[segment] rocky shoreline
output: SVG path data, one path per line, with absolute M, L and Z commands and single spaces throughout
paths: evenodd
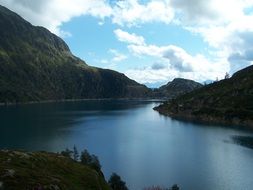
M 76 102 L 93 101 L 114 101 L 112 100 L 119 101 L 155 101 L 160 102 L 165 100 L 161 99 L 145 98 L 85 98 L 87 99 L 83 98 L 85 99 L 68 99 L 50 100 L 33 101 L 23 102 L 0 102 L 0 106 L 14 106 L 19 105 L 36 104 L 53 103 L 70 102 Z
M 216 117 L 209 115 L 205 114 L 201 115 L 196 115 L 192 114 L 192 112 L 188 110 L 184 112 L 185 111 L 174 110 L 170 110 L 167 104 L 162 104 L 158 106 L 153 108 L 156 111 L 163 115 L 179 120 L 195 122 L 200 123 L 210 124 L 214 124 L 218 125 L 219 124 L 233 127 L 235 126 L 249 128 L 249 129 L 253 129 L 253 120 L 241 120 L 237 118 L 229 119 L 229 120 L 224 117 Z

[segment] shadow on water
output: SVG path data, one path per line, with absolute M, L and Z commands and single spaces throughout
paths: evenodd
M 0 148 L 38 150 L 50 150 L 51 144 L 53 144 L 56 139 L 63 139 L 70 135 L 73 127 L 74 126 L 93 118 L 98 119 L 102 116 L 108 116 L 113 112 L 117 112 L 113 115 L 120 115 L 124 114 L 124 111 L 131 109 L 136 109 L 148 103 L 147 101 L 109 100 L 98 100 L 90 101 L 70 102 L 59 102 L 51 103 L 33 104 L 10 106 L 0 106 Z
M 238 130 L 246 132 L 252 132 L 252 129 L 253 128 L 242 125 L 238 125 L 228 124 L 220 122 L 214 122 L 202 121 L 195 119 L 187 119 L 182 117 L 178 117 L 174 118 L 172 117 L 166 116 L 158 112 L 158 114 L 162 117 L 166 118 L 169 117 L 172 121 L 179 122 L 191 125 L 192 123 L 194 126 L 203 127 L 209 127 L 213 128 L 218 127 L 216 128 L 233 129 Z
M 253 150 L 235 144 L 249 144 L 249 139 L 240 137 L 251 137 L 253 133 L 220 125 L 209 125 L 193 122 L 176 120 L 160 115 L 151 108 L 160 103 L 151 101 L 104 100 L 102 101 L 89 101 L 53 103 L 0 107 L 0 148 L 55 151 L 60 151 L 66 148 L 72 148 L 75 144 L 79 151 L 85 148 L 99 157 L 106 179 L 110 176 L 112 172 L 116 172 L 127 182 L 129 189 L 133 190 L 156 184 L 166 187 L 174 183 L 179 184 L 182 189 L 203 189 L 207 190 L 220 189 L 226 190 L 235 189 L 251 190 L 253 186 L 252 176 L 253 160 Z M 230 139 L 236 135 L 235 142 Z
M 248 148 L 253 149 L 253 136 L 233 136 L 231 137 L 234 143 Z

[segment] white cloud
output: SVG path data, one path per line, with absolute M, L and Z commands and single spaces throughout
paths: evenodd
M 145 40 L 143 37 L 133 33 L 131 34 L 119 29 L 113 31 L 120 42 L 126 42 L 128 48 L 134 55 L 141 56 L 149 56 L 157 58 L 159 63 L 168 65 L 168 67 L 155 70 L 150 67 L 145 67 L 144 71 L 131 71 L 131 76 L 135 74 L 135 78 L 149 78 L 155 80 L 168 78 L 166 71 L 170 76 L 179 75 L 194 79 L 221 77 L 223 72 L 230 70 L 230 75 L 235 71 L 253 63 L 252 57 L 253 27 L 253 0 L 150 0 L 146 1 L 134 0 L 122 0 L 113 2 L 108 0 L 5 0 L 1 0 L 1 4 L 16 12 L 35 25 L 42 25 L 58 35 L 65 36 L 70 36 L 71 34 L 65 31 L 60 30 L 62 23 L 70 21 L 73 17 L 77 17 L 83 15 L 89 15 L 98 18 L 98 24 L 103 25 L 105 17 L 110 18 L 112 22 L 117 25 L 130 27 L 139 26 L 146 23 L 160 22 L 165 24 L 176 23 L 177 27 L 181 27 L 192 33 L 199 35 L 208 45 L 212 49 L 210 53 L 213 58 L 208 58 L 202 55 L 191 55 L 180 47 L 173 46 L 169 45 L 165 46 L 160 46 L 153 44 L 146 44 Z M 110 61 L 118 62 L 127 58 L 122 54 L 115 55 Z
M 111 7 L 107 4 L 105 0 L 35 0 L 37 1 L 31 0 L 1 0 L 1 4 L 7 7 L 16 12 L 29 21 L 33 24 L 43 26 L 50 30 L 52 32 L 59 35 L 66 33 L 59 30 L 62 23 L 70 21 L 74 17 L 85 15 L 90 15 L 102 19 L 106 17 L 111 15 L 112 11 Z
M 215 66 L 215 62 L 220 62 L 222 61 L 212 60 L 208 60 L 207 58 L 200 54 L 193 56 L 188 53 L 183 49 L 179 47 L 172 45 L 165 46 L 147 45 L 129 45 L 128 47 L 130 51 L 134 54 L 138 56 L 150 56 L 159 58 L 160 60 L 169 64 L 171 69 L 174 69 L 180 72 L 199 72 L 212 73 L 214 74 L 205 75 L 204 78 L 209 77 L 213 77 L 215 73 L 215 75 L 219 75 L 224 72 L 224 68 L 222 65 L 226 65 L 226 60 L 221 60 L 225 62 L 221 65 L 222 66 L 216 65 Z
M 126 42 L 127 43 L 140 45 L 145 44 L 145 41 L 143 37 L 142 36 L 138 36 L 135 34 L 129 34 L 129 33 L 124 31 L 120 29 L 116 29 L 118 30 L 114 30 L 114 32 L 118 40 L 122 42 Z
M 146 4 L 142 4 L 137 0 L 119 1 L 113 6 L 109 4 L 109 1 L 105 0 L 35 0 L 1 0 L 1 4 L 7 7 L 16 12 L 33 24 L 43 26 L 50 30 L 52 32 L 59 35 L 64 33 L 60 31 L 60 27 L 62 23 L 70 21 L 73 17 L 77 17 L 83 15 L 90 15 L 99 19 L 102 20 L 98 22 L 99 25 L 103 24 L 103 20 L 106 16 L 112 18 L 112 22 L 120 25 L 124 25 L 126 24 L 130 26 L 154 21 L 168 23 L 172 20 L 173 16 L 173 11 L 170 7 L 168 2 L 160 0 L 153 0 Z
M 180 70 L 176 70 L 175 68 L 170 67 L 170 65 L 166 65 L 168 66 L 160 69 L 155 69 L 152 67 L 139 68 L 139 69 L 136 68 L 127 70 L 125 73 L 128 77 L 133 79 L 139 82 L 139 83 L 146 84 L 144 83 L 154 84 L 158 82 L 167 83 L 167 82 L 179 77 L 182 78 L 189 79 L 201 82 L 203 82 L 206 80 L 211 79 L 215 80 L 217 76 L 219 79 L 223 79 L 225 75 L 224 71 L 217 69 L 216 72 L 214 68 L 214 70 L 203 69 L 203 70 L 188 72 L 181 72 Z M 221 66 L 217 63 L 212 66 L 214 67 L 219 66 L 220 67 Z
M 174 16 L 174 12 L 169 3 L 169 1 L 163 0 L 152 0 L 145 4 L 141 4 L 138 0 L 129 0 L 125 1 L 118 1 L 114 7 L 113 10 L 113 15 L 112 22 L 121 25 L 125 25 L 125 24 L 129 26 L 138 25 L 143 23 L 154 22 L 162 22 L 167 24 L 171 22 Z
M 132 44 L 130 40 L 119 40 L 127 43 L 127 46 L 130 52 L 137 57 L 148 56 L 156 58 L 159 62 L 160 65 L 159 68 L 153 66 L 137 69 L 131 69 L 125 72 L 127 76 L 128 76 L 142 83 L 154 83 L 160 81 L 168 81 L 174 77 L 178 76 L 199 81 L 203 81 L 209 79 L 214 79 L 217 77 L 222 78 L 226 72 L 229 68 L 228 62 L 224 58 L 220 57 L 210 60 L 204 56 L 200 54 L 195 55 L 191 55 L 183 49 L 179 47 L 174 45 L 160 46 L 150 44 L 146 44 L 144 38 L 141 36 L 137 36 L 143 39 L 143 43 L 135 43 L 134 40 Z M 131 35 L 124 31 L 123 32 L 127 34 Z
M 211 53 L 215 59 L 222 57 L 225 61 L 230 64 L 229 67 L 230 75 L 236 71 L 252 64 L 252 60 L 249 60 L 248 52 L 252 52 L 252 43 L 248 43 L 253 40 L 253 27 L 252 23 L 253 17 L 253 0 L 210 0 L 206 1 L 198 0 L 171 0 L 171 5 L 177 14 L 177 23 L 184 28 L 195 34 L 200 35 L 203 39 L 213 49 Z
M 115 49 L 109 49 L 108 52 L 109 53 L 111 57 L 107 59 L 101 59 L 97 60 L 99 59 L 93 60 L 96 62 L 101 63 L 105 65 L 104 68 L 111 69 L 116 69 L 118 65 L 121 61 L 126 60 L 128 57 L 124 54 L 121 53 Z
M 160 62 L 156 62 L 152 64 L 151 68 L 154 70 L 158 70 L 165 69 L 166 68 L 166 64 Z
M 138 82 L 143 84 L 148 83 L 152 84 L 153 83 L 162 82 L 167 83 L 169 80 L 174 78 L 177 77 L 177 73 L 174 72 L 174 70 L 167 69 L 155 70 L 149 67 L 145 67 L 147 68 L 132 69 L 128 70 L 125 72 L 126 76 L 135 80 Z
M 98 61 L 104 64 L 108 64 L 109 62 L 109 61 L 105 59 L 101 59 L 103 60 Z
M 109 52 L 110 53 L 114 56 L 111 60 L 113 62 L 119 62 L 124 60 L 127 59 L 127 56 L 123 54 L 118 52 L 118 51 L 114 49 L 110 49 Z
M 243 55 L 248 54 L 252 52 L 253 32 L 253 24 L 252 26 L 253 15 L 244 15 L 235 20 L 232 21 L 226 24 L 204 26 L 194 27 L 187 27 L 190 31 L 201 35 L 204 40 L 210 45 L 208 46 L 215 48 L 217 55 L 221 55 L 225 58 L 230 62 L 230 72 L 231 74 L 238 70 L 243 68 L 252 64 L 252 60 L 247 59 L 243 59 Z M 236 53 L 238 55 L 242 55 L 240 59 L 235 58 Z
M 223 1 L 217 0 L 209 0 L 205 1 L 201 0 L 171 0 L 171 5 L 175 11 L 179 14 L 180 14 L 179 18 L 182 22 L 184 24 L 207 25 L 218 25 L 227 23 L 237 19 L 244 15 L 244 9 L 249 6 L 253 4 L 252 0 L 221 0 Z

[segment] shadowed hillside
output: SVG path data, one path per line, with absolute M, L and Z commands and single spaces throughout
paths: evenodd
M 230 79 L 226 79 L 203 87 L 187 94 L 181 96 L 168 102 L 163 104 L 155 109 L 164 114 L 169 115 L 173 117 L 204 121 L 211 122 L 228 123 L 253 126 L 253 66 L 250 66 L 234 74 Z
M 110 190 L 109 186 L 105 180 L 102 173 L 95 170 L 88 166 L 86 166 L 69 158 L 63 156 L 59 154 L 42 152 L 31 152 L 9 151 L 5 151 L 1 150 L 0 153 L 0 189 L 9 190 L 31 190 L 38 189 L 48 190 L 53 189 L 70 190 L 68 189 L 77 190 L 81 190 L 85 189 L 90 190 Z
M 203 86 L 203 85 L 199 83 L 192 80 L 185 79 L 181 78 L 175 78 L 173 81 L 169 82 L 165 85 L 164 85 L 159 88 L 154 90 L 154 95 L 158 97 L 168 98 L 169 99 L 174 98 L 180 95 L 190 92 Z
M 77 99 L 88 98 L 140 98 L 147 97 L 151 93 L 149 89 L 128 78 L 123 74 L 110 70 L 102 69 L 88 66 L 85 62 L 73 55 L 64 41 L 43 27 L 36 27 L 32 25 L 13 12 L 0 5 L 0 102 L 23 102 L 49 100 Z

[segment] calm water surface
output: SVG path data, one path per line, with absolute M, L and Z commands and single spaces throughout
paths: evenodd
M 54 103 L 4 107 L 0 107 L 0 148 L 34 150 L 61 151 L 67 147 L 72 148 L 75 144 L 79 150 L 86 148 L 93 154 L 98 155 L 102 164 L 102 169 L 108 179 L 113 171 L 122 176 L 131 190 L 141 190 L 144 186 L 159 185 L 167 187 L 177 183 L 184 190 L 234 190 L 238 189 L 247 190 L 253 190 L 253 150 L 233 143 L 232 136 L 237 135 L 253 136 L 253 132 L 218 126 L 210 126 L 173 120 L 158 114 L 152 108 L 158 104 L 157 102 L 137 101 L 85 101 L 81 102 Z

